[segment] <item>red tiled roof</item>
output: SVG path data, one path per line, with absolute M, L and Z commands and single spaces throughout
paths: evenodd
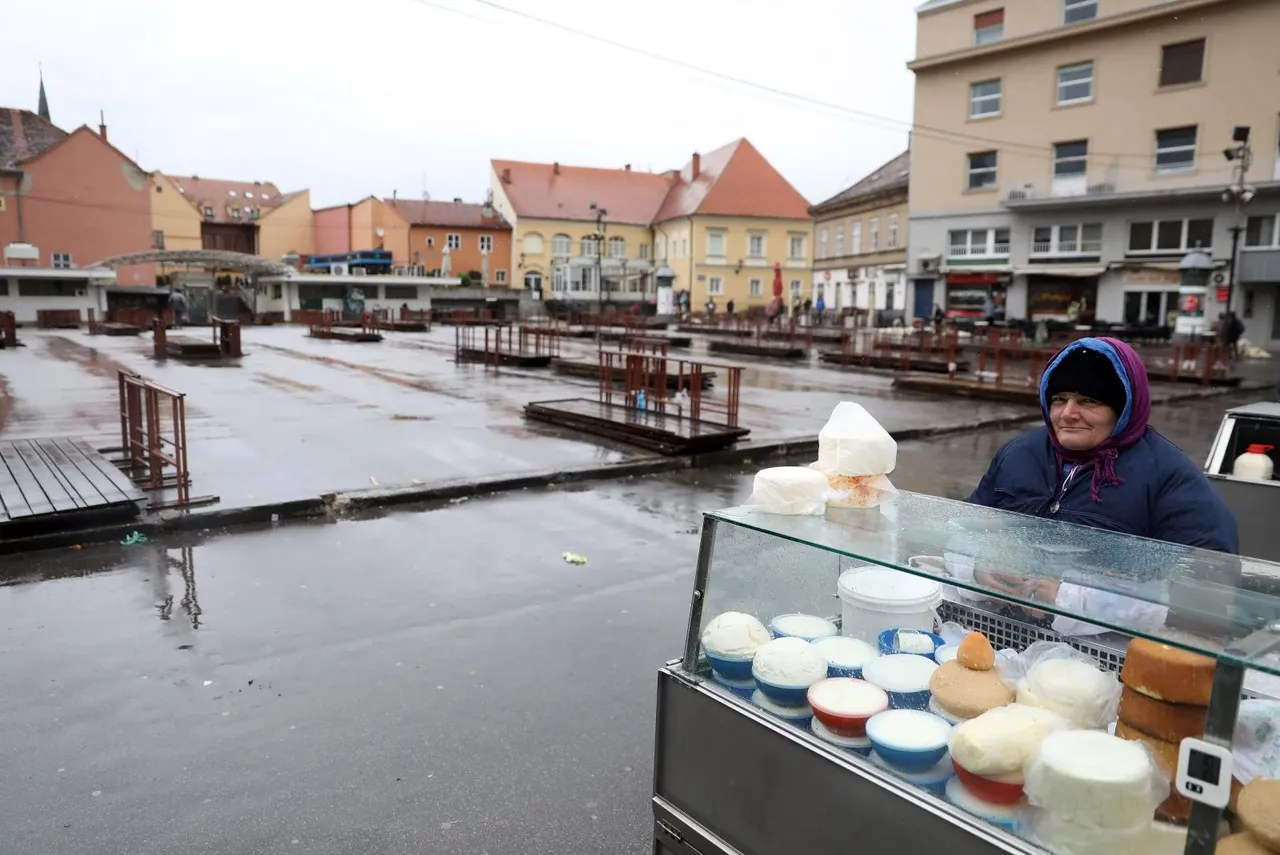
M 697 178 L 693 178 L 692 161 L 681 170 L 679 183 L 673 189 L 653 222 L 659 222 L 697 214 L 701 215 L 809 220 L 808 202 L 763 156 L 747 139 L 743 138 L 700 157 L 700 168 Z
M 850 187 L 813 207 L 813 212 L 817 213 L 880 194 L 893 189 L 905 189 L 909 186 L 910 154 L 908 150 L 884 164 Z
M 664 175 L 620 169 L 608 169 L 500 160 L 492 160 L 492 167 L 503 183 L 503 188 L 517 215 L 522 217 L 587 221 L 596 219 L 590 205 L 594 203 L 607 210 L 606 223 L 649 225 L 660 208 L 670 187 L 670 179 Z
M 66 138 L 68 133 L 30 111 L 14 108 L 0 108 L 0 169 L 16 169 L 20 163 L 33 157 Z
M 205 206 L 213 208 L 214 215 L 209 222 L 229 223 L 250 221 L 249 213 L 244 208 L 261 208 L 264 214 L 292 198 L 283 196 L 274 184 L 267 182 L 233 181 L 203 178 L 196 176 L 165 175 L 176 186 L 181 194 L 202 214 Z M 240 220 L 233 220 L 229 213 L 229 207 L 239 207 L 242 212 Z
M 408 222 L 413 225 L 484 229 L 509 230 L 510 227 L 502 217 L 495 212 L 490 216 L 485 216 L 484 205 L 473 203 L 414 200 L 386 200 L 386 204 L 390 206 Z
M 607 222 L 647 225 L 696 214 L 701 215 L 809 220 L 808 201 L 778 173 L 748 140 L 740 139 L 700 157 L 698 177 L 694 178 L 692 161 L 679 172 L 656 174 L 619 170 L 494 160 L 492 166 L 518 216 L 553 219 L 591 220 L 590 203 L 595 202 L 608 210 Z

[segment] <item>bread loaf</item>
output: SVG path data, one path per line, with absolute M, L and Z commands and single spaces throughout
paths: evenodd
M 1237 814 L 1245 828 L 1266 848 L 1274 852 L 1280 852 L 1280 779 L 1267 779 L 1255 778 L 1243 787 L 1237 800 Z
M 1121 721 L 1150 736 L 1172 742 L 1178 742 L 1187 737 L 1203 736 L 1208 707 L 1185 704 L 1177 704 L 1156 700 L 1127 686 L 1121 692 L 1118 717 Z
M 1207 706 L 1211 695 L 1215 663 L 1212 658 L 1141 638 L 1135 638 L 1130 642 L 1121 674 L 1121 681 L 1127 686 L 1148 697 L 1173 703 Z

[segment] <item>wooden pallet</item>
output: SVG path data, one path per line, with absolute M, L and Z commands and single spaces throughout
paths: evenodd
M 845 354 L 841 351 L 833 350 L 820 352 L 821 363 L 853 368 L 864 367 L 879 369 L 902 370 L 904 366 L 901 355 L 870 354 Z M 910 356 L 906 370 L 930 373 L 947 374 L 951 369 L 949 363 L 942 357 Z M 955 371 L 959 373 L 968 372 L 970 365 L 968 360 L 961 359 L 955 362 Z
M 528 368 L 544 368 L 551 364 L 553 357 L 548 354 L 540 354 L 500 351 L 498 355 L 498 364 L 504 366 Z M 493 362 L 493 353 L 487 353 L 483 348 L 458 348 L 455 353 L 458 362 Z
M 170 356 L 186 359 L 219 359 L 224 357 L 219 343 L 205 339 L 199 339 L 189 336 L 168 336 L 165 341 L 166 352 Z
M 559 359 L 554 362 L 553 369 L 558 374 L 586 379 L 598 380 L 601 368 L 597 362 L 572 361 Z M 703 371 L 701 375 L 703 389 L 712 388 L 716 375 L 716 371 Z M 666 384 L 669 391 L 677 391 L 681 379 L 679 375 L 673 373 L 667 375 Z M 619 386 L 624 385 L 625 378 L 620 374 L 614 378 L 614 385 Z M 685 382 L 689 382 L 686 375 Z
M 145 496 L 124 473 L 99 452 L 80 440 L 61 437 L 0 441 L 0 532 L 6 538 L 22 531 L 72 529 L 112 519 L 127 519 L 137 516 Z
M 525 417 L 617 440 L 632 445 L 670 455 L 706 453 L 726 448 L 749 434 L 749 429 L 694 420 L 680 415 L 638 409 L 619 404 L 611 404 L 591 399 L 569 399 L 529 403 L 525 408 Z
M 802 347 L 790 347 L 784 344 L 759 344 L 736 341 L 714 340 L 708 343 L 708 350 L 714 352 L 756 356 L 771 358 L 792 360 L 806 358 L 807 350 Z

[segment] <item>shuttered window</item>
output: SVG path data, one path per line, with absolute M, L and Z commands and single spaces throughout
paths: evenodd
M 1201 81 L 1202 77 L 1205 43 L 1202 39 L 1163 46 L 1159 84 L 1162 88 Z
M 982 45 L 998 41 L 1003 38 L 1004 9 L 1002 8 L 975 15 L 974 20 L 974 40 L 976 45 Z

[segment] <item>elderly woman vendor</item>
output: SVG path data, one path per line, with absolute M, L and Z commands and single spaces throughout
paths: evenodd
M 1145 368 L 1138 354 L 1128 345 L 1112 338 L 1083 338 L 1066 346 L 1050 360 L 1040 380 L 1040 402 L 1045 425 L 1016 437 L 1000 450 L 967 502 L 1081 525 L 1233 554 L 1239 551 L 1236 520 L 1201 471 L 1176 446 L 1150 427 L 1151 395 Z M 987 588 L 1081 612 L 1144 623 L 1163 619 L 1163 609 L 1143 602 L 1050 579 L 1032 579 L 987 571 L 979 564 L 974 579 Z M 1059 619 L 1053 626 L 1068 633 L 1076 622 Z

